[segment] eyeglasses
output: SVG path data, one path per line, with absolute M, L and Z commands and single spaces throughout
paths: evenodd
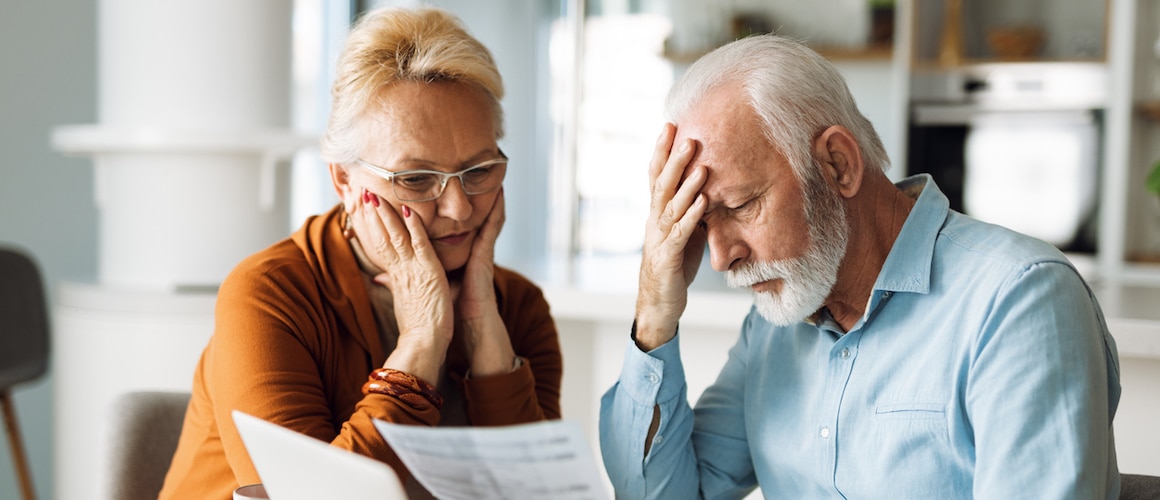
M 456 173 L 449 173 L 430 170 L 413 170 L 398 172 L 393 172 L 360 159 L 355 161 L 373 173 L 391 182 L 394 194 L 400 201 L 417 202 L 434 200 L 441 196 L 450 178 L 458 178 L 466 195 L 476 195 L 488 193 L 499 189 L 505 176 L 508 159 L 501 149 L 499 158 L 487 160 Z

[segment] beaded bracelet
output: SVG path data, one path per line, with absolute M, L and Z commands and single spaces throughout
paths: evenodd
M 425 401 L 438 409 L 442 407 L 443 399 L 434 386 L 427 382 L 406 372 L 387 368 L 380 368 L 371 372 L 366 383 L 362 386 L 362 391 L 365 396 L 374 393 L 395 397 L 413 406 L 419 406 Z

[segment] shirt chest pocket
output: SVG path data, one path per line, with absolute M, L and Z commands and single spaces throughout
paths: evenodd
M 908 458 L 920 463 L 937 458 L 938 450 L 946 447 L 949 440 L 947 420 L 947 412 L 945 403 L 924 402 L 905 402 L 879 405 L 874 407 L 870 425 L 875 431 L 868 444 L 880 453 L 889 454 L 893 460 L 903 460 Z
M 949 440 L 946 403 L 920 402 L 894 402 L 873 406 L 866 429 L 868 434 L 860 437 L 858 445 L 865 446 L 864 451 L 878 457 L 884 464 L 905 465 L 927 469 L 933 464 L 945 462 Z
M 963 461 L 959 459 L 949 437 L 948 406 L 944 401 L 896 401 L 868 406 L 850 426 L 847 434 L 848 444 L 840 454 L 838 476 L 849 490 L 850 497 L 860 496 L 874 498 L 958 498 L 962 494 L 953 490 L 957 479 L 964 476 Z M 858 492 L 859 478 L 891 478 L 881 488 Z
M 946 416 L 946 407 L 944 403 L 922 402 L 915 402 L 911 403 L 906 403 L 879 405 L 874 408 L 874 419 L 881 420 L 945 420 Z

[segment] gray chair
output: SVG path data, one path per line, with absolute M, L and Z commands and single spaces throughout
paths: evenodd
M 35 380 L 47 371 L 49 351 L 49 323 L 46 296 L 39 268 L 35 261 L 24 251 L 10 247 L 0 247 L 0 398 L 10 446 L 23 497 L 29 500 L 36 498 L 28 462 L 21 437 L 12 398 L 12 387 L 18 384 Z
M 1160 499 L 1160 477 L 1154 476 L 1131 474 L 1121 474 L 1121 490 L 1119 500 L 1155 500 Z
M 107 468 L 106 497 L 122 500 L 156 499 L 163 485 L 165 477 L 177 446 L 191 394 L 187 392 L 138 391 L 126 393 L 115 399 L 111 408 Z

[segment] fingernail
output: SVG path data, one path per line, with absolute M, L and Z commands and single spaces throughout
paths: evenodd
M 380 201 L 377 195 L 373 193 L 369 193 L 370 199 L 373 206 L 378 207 L 380 206 Z
M 667 134 L 667 127 L 663 128 L 661 132 L 658 136 L 656 142 L 659 144 L 664 140 Z
M 365 188 L 364 187 L 362 194 L 362 198 L 364 203 L 371 203 L 369 196 L 370 195 L 369 191 Z
M 402 211 L 405 218 L 409 218 L 411 214 L 411 211 L 409 207 L 405 205 L 402 205 Z
M 683 141 L 680 148 L 680 152 L 684 153 L 685 152 L 689 151 L 690 147 L 690 143 L 687 141 Z

